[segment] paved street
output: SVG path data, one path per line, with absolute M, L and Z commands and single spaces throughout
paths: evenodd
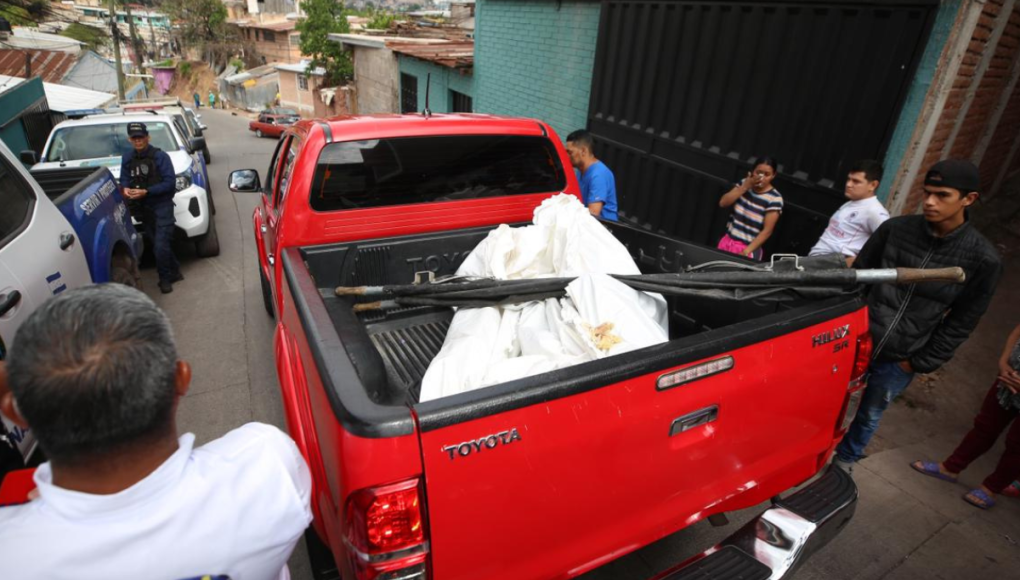
M 1020 320 L 1018 308 L 1002 289 L 1015 289 L 1020 282 L 1016 267 L 1009 268 L 992 309 L 973 340 L 963 349 L 942 378 L 958 410 L 953 421 L 936 421 L 919 410 L 900 403 L 891 409 L 879 434 L 886 437 L 854 473 L 862 494 L 855 519 L 830 546 L 813 556 L 796 579 L 879 579 L 980 578 L 990 580 L 1020 578 L 1020 501 L 1003 498 L 993 511 L 981 512 L 958 499 L 967 488 L 918 476 L 906 464 L 916 458 L 943 458 L 962 436 L 979 401 L 973 387 L 954 389 L 952 382 L 988 385 L 1007 329 Z M 250 216 L 258 200 L 256 194 L 230 194 L 225 185 L 231 169 L 257 168 L 263 178 L 276 140 L 255 138 L 247 129 L 247 118 L 227 112 L 201 110 L 214 163 L 209 168 L 218 213 L 217 221 L 222 253 L 218 258 L 199 259 L 185 246 L 178 251 L 186 279 L 169 295 L 159 295 L 153 268 L 142 271 L 147 290 L 172 318 L 182 358 L 193 364 L 194 376 L 191 392 L 180 404 L 179 429 L 194 432 L 201 444 L 251 420 L 283 426 L 283 415 L 277 386 L 272 347 L 273 323 L 263 310 Z M 732 516 L 730 525 L 715 529 L 705 522 L 678 533 L 585 577 L 589 580 L 642 579 L 731 533 L 758 510 L 752 509 Z M 998 448 L 965 473 L 962 481 L 973 486 L 980 482 L 1002 450 Z M 301 580 L 310 578 L 303 545 L 291 560 L 292 577 Z
M 189 245 L 177 245 L 177 251 L 186 280 L 175 285 L 174 293 L 163 295 L 158 292 L 155 268 L 142 270 L 145 289 L 169 315 L 173 324 L 181 357 L 191 363 L 195 375 L 189 394 L 182 400 L 178 416 L 180 431 L 196 433 L 198 445 L 250 421 L 266 422 L 286 429 L 274 364 L 272 342 L 274 325 L 263 308 L 255 251 L 251 217 L 258 200 L 258 193 L 234 194 L 227 189 L 227 176 L 232 169 L 254 168 L 264 175 L 277 140 L 268 138 L 259 139 L 247 130 L 248 119 L 240 114 L 233 116 L 228 111 L 200 109 L 209 129 L 205 134 L 212 156 L 209 172 L 217 213 L 216 218 L 221 249 L 220 257 L 204 259 L 197 258 Z M 290 567 L 294 580 L 311 579 L 304 548 L 302 544 L 292 558 Z

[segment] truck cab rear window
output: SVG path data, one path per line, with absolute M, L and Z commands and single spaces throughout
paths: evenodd
M 329 211 L 563 191 L 566 185 L 563 170 L 553 144 L 544 137 L 480 135 L 476 136 L 436 136 L 384 139 L 336 143 L 326 146 L 320 155 L 311 189 L 310 204 L 315 211 Z

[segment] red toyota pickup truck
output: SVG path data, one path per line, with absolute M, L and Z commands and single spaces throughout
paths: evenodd
M 771 506 L 725 541 L 660 574 L 659 578 L 738 578 L 783 578 L 851 519 L 858 491 L 847 474 L 825 466 L 857 407 L 871 346 L 864 303 L 855 292 L 835 298 L 718 303 L 709 298 L 668 298 L 670 342 L 429 402 L 419 402 L 420 380 L 443 342 L 453 314 L 449 308 L 417 307 L 354 313 L 355 298 L 335 296 L 338 285 L 408 284 L 418 272 L 453 273 L 464 258 L 498 223 L 526 224 L 541 201 L 557 193 L 579 194 L 578 184 L 558 136 L 540 120 L 464 115 L 354 117 L 300 122 L 284 131 L 263 183 L 254 169 L 232 172 L 231 190 L 261 192 L 262 200 L 253 217 L 266 309 L 276 317 L 275 355 L 289 431 L 308 460 L 314 479 L 314 530 L 336 562 L 331 576 L 349 579 L 540 579 L 577 577 L 702 519 L 773 500 Z M 605 223 L 646 274 L 677 272 L 709 261 L 734 258 L 718 251 L 619 223 Z

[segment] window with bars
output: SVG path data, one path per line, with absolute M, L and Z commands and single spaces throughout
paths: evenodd
M 302 91 L 308 91 L 308 76 L 301 74 L 297 75 L 298 83 L 298 89 Z
M 450 93 L 451 113 L 469 113 L 473 112 L 473 100 L 471 96 L 450 89 Z
M 299 46 L 300 44 L 301 39 L 300 34 L 294 34 L 289 36 L 289 41 L 290 45 L 295 46 Z
M 408 74 L 402 72 L 400 77 L 401 93 L 401 113 L 413 113 L 418 111 L 418 77 Z
M 263 40 L 269 42 L 275 42 L 275 34 L 273 31 L 267 30 L 263 30 Z

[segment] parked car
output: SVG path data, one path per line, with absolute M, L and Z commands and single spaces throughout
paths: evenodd
M 70 167 L 107 167 L 119 179 L 122 154 L 132 150 L 126 131 L 128 123 L 142 121 L 147 125 L 152 145 L 167 152 L 171 159 L 176 174 L 175 217 L 178 234 L 192 241 L 199 256 L 207 257 L 219 255 L 218 235 L 214 218 L 215 209 L 201 152 L 204 147 L 204 137 L 187 138 L 178 123 L 169 115 L 143 112 L 97 115 L 58 124 L 51 133 L 44 148 L 41 162 L 32 167 L 33 171 Z
M 706 578 L 730 566 L 755 572 L 747 577 L 784 578 L 809 554 L 833 538 L 852 516 L 858 493 L 850 476 L 826 465 L 856 411 L 871 350 L 866 306 L 857 293 L 826 299 L 797 296 L 786 302 L 725 302 L 711 296 L 668 298 L 670 342 L 428 402 L 418 400 L 422 377 L 442 345 L 454 313 L 448 307 L 416 306 L 383 311 L 354 312 L 355 297 L 336 295 L 336 285 L 408 284 L 422 271 L 452 275 L 467 255 L 498 225 L 527 223 L 540 203 L 555 193 L 579 196 L 579 186 L 559 136 L 543 121 L 474 115 L 407 115 L 299 121 L 282 134 L 263 183 L 254 169 L 231 173 L 231 190 L 261 193 L 253 221 L 265 308 L 276 317 L 275 355 L 288 429 L 309 462 L 314 482 L 314 531 L 308 538 L 314 568 L 321 577 L 520 580 L 576 577 L 705 518 L 775 500 L 774 504 L 722 543 L 669 570 L 663 578 L 689 577 L 697 567 Z M 604 222 L 646 274 L 669 273 L 715 261 L 741 258 L 622 223 Z M 779 495 L 822 474 L 804 489 L 780 500 Z
M 249 129 L 254 132 L 256 137 L 270 136 L 271 137 L 279 137 L 287 127 L 301 119 L 295 110 L 287 108 L 270 108 L 260 112 L 258 118 L 250 122 Z
M 76 173 L 46 174 L 43 187 L 34 176 L 29 174 L 4 145 L 0 142 L 0 205 L 3 209 L 0 225 L 0 361 L 4 358 L 7 347 L 13 342 L 17 328 L 38 307 L 50 297 L 66 290 L 96 282 L 114 282 L 138 286 L 138 261 L 142 241 L 128 218 L 126 206 L 111 173 L 106 168 L 90 168 Z M 23 431 L 5 418 L 0 423 L 0 480 L 8 470 L 19 468 L 35 459 L 35 442 L 30 431 Z M 21 156 L 30 161 L 35 152 L 27 151 Z

